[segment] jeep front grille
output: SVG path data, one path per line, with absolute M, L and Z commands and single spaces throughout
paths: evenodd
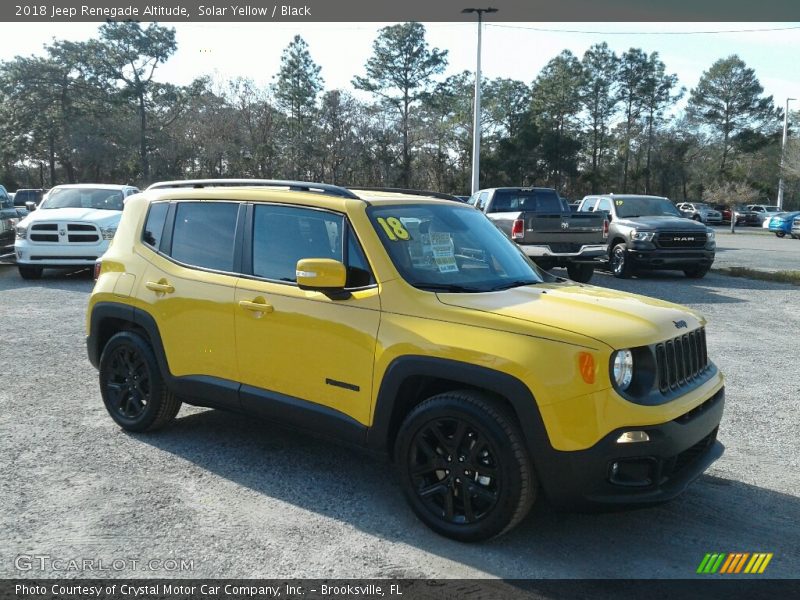
M 704 372 L 709 366 L 707 354 L 706 337 L 704 328 L 700 328 L 686 334 L 656 345 L 655 349 L 659 388 L 662 393 L 667 393 L 689 383 Z

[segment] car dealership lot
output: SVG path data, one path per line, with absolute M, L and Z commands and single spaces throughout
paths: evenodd
M 765 576 L 796 577 L 800 556 L 800 442 L 796 436 L 800 389 L 797 377 L 798 287 L 710 274 L 701 280 L 688 280 L 679 273 L 665 272 L 625 281 L 600 272 L 591 283 L 685 303 L 707 315 L 709 353 L 727 376 L 727 405 L 719 435 L 727 453 L 677 501 L 651 509 L 592 515 L 560 514 L 541 504 L 513 533 L 488 543 L 467 546 L 437 536 L 416 519 L 402 499 L 388 465 L 383 460 L 236 415 L 184 406 L 174 426 L 153 434 L 126 434 L 108 417 L 99 395 L 96 372 L 86 359 L 83 318 L 92 282 L 84 273 L 46 272 L 41 282 L 22 281 L 13 267 L 0 266 L 0 473 L 0 549 L 0 575 L 37 577 L 65 575 L 268 577 L 691 577 L 706 552 L 774 552 Z M 138 568 L 103 572 L 21 571 L 18 556 L 45 555 L 60 559 L 136 559 Z M 151 559 L 163 568 L 169 559 L 191 563 L 191 569 L 141 571 Z M 800 250 L 800 242 L 767 237 L 778 244 Z

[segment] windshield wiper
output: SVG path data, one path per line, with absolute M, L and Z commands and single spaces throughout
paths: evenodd
M 489 289 L 488 291 L 497 291 L 530 285 L 540 283 L 539 281 L 519 280 L 513 280 L 515 281 L 505 282 Z
M 487 291 L 482 289 L 475 288 L 454 284 L 449 284 L 417 283 L 416 286 L 420 289 L 428 291 L 441 292 L 451 292 L 455 293 L 464 292 L 473 292 L 471 293 Z

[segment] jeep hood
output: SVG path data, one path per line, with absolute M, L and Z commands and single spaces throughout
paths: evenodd
M 444 304 L 502 316 L 550 328 L 564 330 L 600 341 L 616 349 L 641 346 L 673 338 L 705 324 L 705 320 L 700 314 L 682 306 L 647 297 L 590 286 L 571 284 L 535 284 L 497 292 L 470 294 L 437 294 L 439 301 Z
M 122 211 L 86 208 L 59 208 L 57 209 L 39 209 L 27 215 L 21 224 L 26 225 L 37 222 L 52 221 L 77 222 L 86 222 L 104 226 L 110 225 L 118 222 L 122 216 Z

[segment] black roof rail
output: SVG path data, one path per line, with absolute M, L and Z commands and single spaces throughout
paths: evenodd
M 352 199 L 360 199 L 357 195 L 346 188 L 329 184 L 286 180 L 242 179 L 194 179 L 192 180 L 181 180 L 158 182 L 151 184 L 146 190 L 191 188 L 195 189 L 217 187 L 272 187 L 287 188 L 292 191 L 299 191 L 314 192 L 334 196 Z
M 456 196 L 450 194 L 439 192 L 401 188 L 385 187 L 371 187 L 353 186 L 353 190 L 373 191 L 408 194 L 410 195 L 427 196 L 439 199 L 452 200 L 462 203 Z

